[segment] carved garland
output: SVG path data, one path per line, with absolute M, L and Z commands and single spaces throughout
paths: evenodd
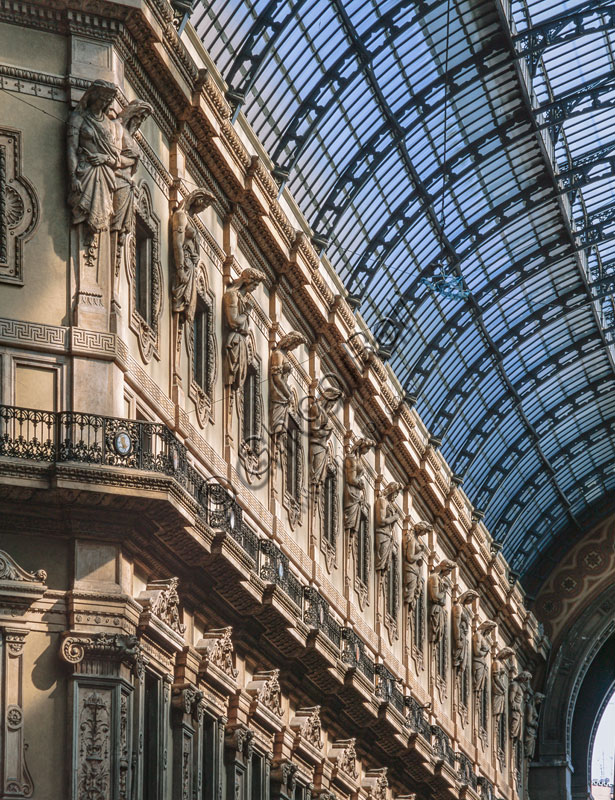
M 129 257 L 126 261 L 129 284 L 130 308 L 130 329 L 136 334 L 142 359 L 147 364 L 154 357 L 159 361 L 160 333 L 160 318 L 162 313 L 163 279 L 160 258 L 160 221 L 153 209 L 153 203 L 149 189 L 145 182 L 141 182 L 138 192 L 138 198 L 136 206 L 136 215 L 141 223 L 147 230 L 151 238 L 151 322 L 149 323 L 142 317 L 137 308 L 136 261 L 136 237 L 134 227 L 130 243 Z

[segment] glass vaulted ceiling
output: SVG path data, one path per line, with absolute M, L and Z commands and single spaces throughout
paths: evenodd
M 218 0 L 197 6 L 192 21 L 227 82 L 229 99 L 246 114 L 315 233 L 327 239 L 326 253 L 351 293 L 362 297 L 361 314 L 392 353 L 389 361 L 457 475 L 515 570 L 533 580 L 615 488 L 615 375 L 612 348 L 615 326 L 611 292 L 615 287 L 615 1 L 572 5 L 565 2 L 514 0 L 511 8 L 497 0 L 269 0 Z M 421 279 L 433 279 L 442 262 L 470 293 L 467 298 L 435 294 Z

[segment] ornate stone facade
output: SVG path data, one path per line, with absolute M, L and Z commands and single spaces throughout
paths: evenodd
M 545 658 L 545 642 L 518 586 L 510 586 L 503 556 L 491 552 L 492 542 L 393 376 L 377 357 L 362 321 L 351 310 L 325 257 L 311 247 L 306 223 L 278 187 L 262 156 L 262 147 L 240 113 L 235 119 L 218 75 L 189 25 L 180 35 L 167 0 L 147 0 L 140 6 L 92 2 L 85 10 L 36 0 L 0 9 L 1 65 L 7 94 L 30 94 L 29 104 L 9 103 L 0 136 L 0 319 L 0 636 L 2 640 L 0 797 L 45 797 L 72 800 L 278 800 L 458 797 L 521 798 L 527 790 L 521 765 L 534 756 L 540 696 L 525 677 Z

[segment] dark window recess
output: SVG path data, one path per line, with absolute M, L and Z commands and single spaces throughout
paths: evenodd
M 335 515 L 337 498 L 336 495 L 336 478 L 334 470 L 329 470 L 326 475 L 324 483 L 323 495 L 323 535 L 328 544 L 335 548 Z
M 145 677 L 144 696 L 143 741 L 143 789 L 142 800 L 156 800 L 159 796 L 159 760 L 160 712 L 160 679 L 150 673 L 146 672 Z
M 498 717 L 498 747 L 504 754 L 506 750 L 506 722 L 504 712 Z
M 396 619 L 397 615 L 397 599 L 396 595 L 397 573 L 398 566 L 396 553 L 392 552 L 388 570 L 386 574 L 386 611 L 390 618 Z
M 468 680 L 469 670 L 467 666 L 466 666 L 461 674 L 460 688 L 461 700 L 462 705 L 468 707 L 468 695 L 469 689 Z
M 485 684 L 481 692 L 480 701 L 480 726 L 485 732 L 487 728 L 488 710 L 488 692 L 487 687 Z
M 442 634 L 437 645 L 438 676 L 443 680 L 441 681 L 446 682 L 446 676 L 448 639 L 446 623 L 446 618 L 445 616 Z
M 358 538 L 357 543 L 357 552 L 356 573 L 357 577 L 363 584 L 367 585 L 368 579 L 369 538 L 369 523 L 367 515 L 362 512 L 360 517 L 359 528 L 357 534 Z
M 217 725 L 215 719 L 205 713 L 203 723 L 203 800 L 217 800 L 216 783 L 217 785 Z
M 424 589 L 421 585 L 421 589 L 414 608 L 414 627 L 413 631 L 414 645 L 419 652 L 423 653 L 424 627 Z
M 193 325 L 193 379 L 203 391 L 207 393 L 209 389 L 209 329 L 210 323 L 209 314 L 209 310 L 204 301 L 199 296 L 197 303 Z
M 298 425 L 291 415 L 289 416 L 286 440 L 286 493 L 298 502 L 300 499 L 300 465 L 299 460 L 301 456 L 299 437 L 300 433 Z
M 263 757 L 257 754 L 253 754 L 251 762 L 251 795 L 249 800 L 264 800 L 263 793 Z
M 260 431 L 257 430 L 257 405 L 259 401 L 258 390 L 258 383 L 259 377 L 257 371 L 253 365 L 249 365 L 246 376 L 243 389 L 243 428 L 242 432 L 244 441 L 248 443 L 251 447 L 256 447 L 256 438 L 260 439 Z
M 135 281 L 136 309 L 148 326 L 152 324 L 153 305 L 152 298 L 152 249 L 153 237 L 151 232 L 137 214 L 135 226 Z

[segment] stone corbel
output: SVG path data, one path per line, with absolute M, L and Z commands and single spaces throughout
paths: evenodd
M 388 767 L 382 767 L 368 770 L 365 775 L 360 786 L 366 791 L 368 800 L 387 800 L 388 781 L 387 776 Z
M 139 594 L 137 601 L 142 605 L 143 609 L 139 619 L 139 631 L 147 634 L 170 649 L 179 652 L 184 648 L 184 639 L 185 625 L 181 623 L 179 609 L 179 599 L 177 591 L 178 583 L 178 578 L 174 577 L 165 580 L 149 582 L 146 589 Z
M 320 706 L 315 706 L 297 710 L 294 716 L 290 722 L 290 728 L 295 732 L 295 739 L 293 747 L 293 751 L 297 751 L 310 762 L 314 764 L 319 763 L 322 758 L 322 751 L 323 745 L 320 715 Z
M 256 672 L 246 687 L 246 691 L 251 698 L 250 715 L 255 717 L 270 730 L 281 730 L 281 718 L 283 713 L 281 703 L 281 691 L 279 681 L 279 669 Z
M 334 741 L 328 753 L 328 759 L 333 765 L 331 780 L 346 791 L 352 793 L 356 792 L 359 775 L 356 764 L 356 738 L 340 739 Z
M 103 632 L 91 634 L 87 634 L 69 631 L 64 633 L 60 649 L 60 655 L 63 660 L 74 667 L 75 671 L 85 674 L 89 673 L 93 670 L 92 662 L 106 662 L 116 664 L 116 673 L 122 663 L 129 666 L 137 677 L 141 677 L 147 661 L 142 652 L 137 637 L 123 634 L 115 634 Z
M 270 773 L 272 788 L 272 796 L 273 800 L 291 800 L 294 794 L 298 766 L 287 759 L 285 759 L 276 763 L 272 768 Z
M 0 550 L 0 598 L 4 604 L 13 607 L 19 607 L 25 610 L 35 601 L 43 597 L 47 589 L 45 582 L 47 577 L 45 570 L 41 569 L 31 573 L 22 568 L 7 552 Z
M 237 680 L 238 671 L 235 667 L 233 657 L 232 627 L 213 629 L 205 633 L 195 647 L 201 658 L 199 669 L 199 677 L 205 681 L 211 681 L 224 690 L 226 694 L 234 694 L 237 690 Z

